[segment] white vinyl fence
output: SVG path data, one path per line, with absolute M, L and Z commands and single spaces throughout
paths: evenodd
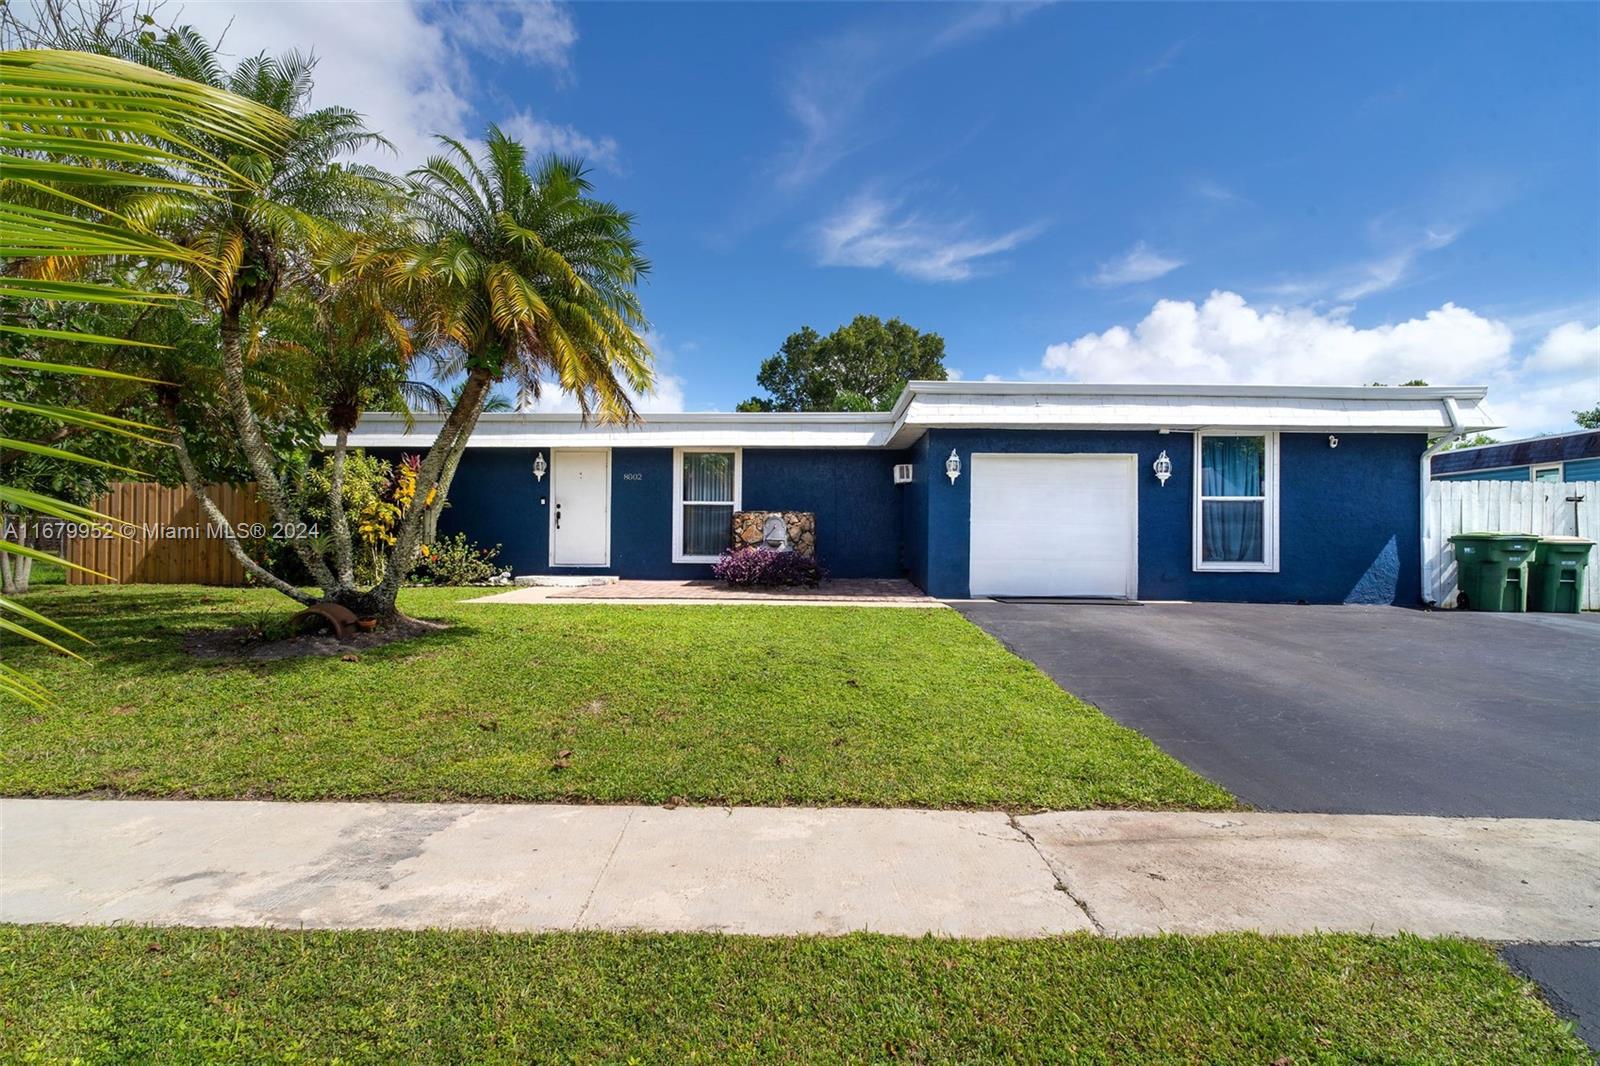
M 1442 607 L 1455 607 L 1457 588 L 1457 569 L 1449 537 L 1458 533 L 1503 532 L 1569 536 L 1577 535 L 1600 541 L 1600 481 L 1560 482 L 1436 480 L 1430 481 L 1424 518 L 1423 559 L 1426 599 Z M 1591 552 L 1583 609 L 1600 611 L 1600 554 Z M 1585 498 L 1579 503 L 1568 502 L 1574 495 Z

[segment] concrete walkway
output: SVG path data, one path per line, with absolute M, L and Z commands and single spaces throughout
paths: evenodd
M 847 809 L 664 808 L 607 806 L 129 801 L 0 799 L 0 919 L 7 922 L 132 923 L 309 927 L 715 930 L 742 933 L 838 933 L 861 929 L 900 934 L 1038 936 L 1076 930 L 1127 936 L 1161 930 L 1201 933 L 1232 929 L 1451 933 L 1511 942 L 1600 940 L 1600 822 L 1323 815 L 1072 812 L 1011 818 L 1001 813 Z

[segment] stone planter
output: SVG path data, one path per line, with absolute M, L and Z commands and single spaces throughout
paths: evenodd
M 808 556 L 815 556 L 815 514 L 810 512 L 741 511 L 732 515 L 731 546 L 734 550 L 750 547 L 770 547 L 793 550 Z

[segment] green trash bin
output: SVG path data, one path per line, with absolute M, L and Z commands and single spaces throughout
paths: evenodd
M 1530 610 L 1552 613 L 1579 613 L 1582 608 L 1588 561 L 1594 541 L 1578 537 L 1542 537 L 1538 545 L 1531 564 Z
M 1531 534 L 1497 533 L 1466 533 L 1450 537 L 1458 568 L 1459 606 L 1478 611 L 1497 612 L 1521 612 L 1527 610 L 1529 579 L 1529 562 L 1539 539 Z

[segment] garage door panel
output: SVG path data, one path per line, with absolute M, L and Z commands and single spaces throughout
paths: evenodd
M 972 456 L 970 583 L 972 595 L 1059 596 L 1132 596 L 1135 591 L 1136 488 L 1133 457 L 1121 455 L 1011 455 L 979 454 Z

